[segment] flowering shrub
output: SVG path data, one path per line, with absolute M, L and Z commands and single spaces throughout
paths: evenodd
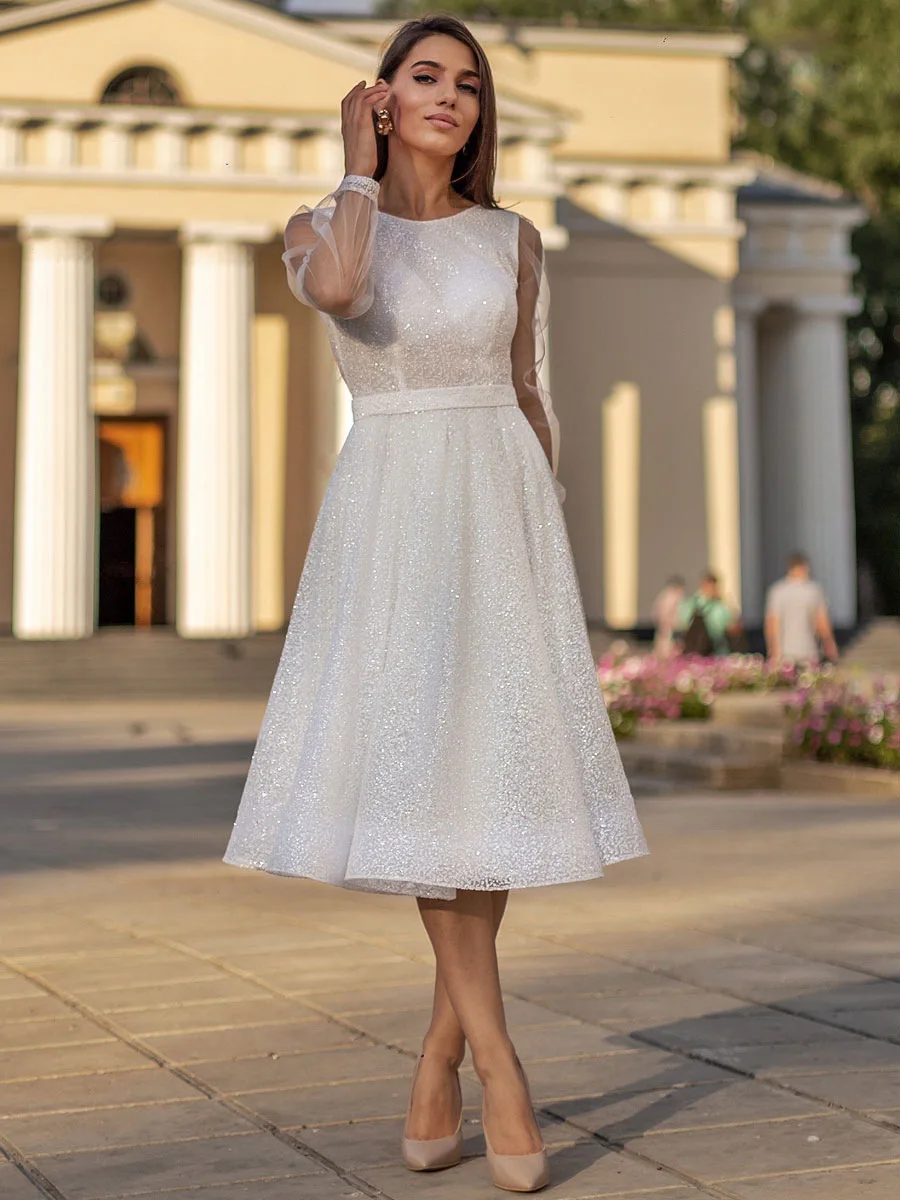
M 706 719 L 709 715 L 714 694 L 705 679 L 685 665 L 681 659 L 660 660 L 650 656 L 619 656 L 614 649 L 597 662 L 597 674 L 615 734 L 621 737 L 632 736 L 639 721 L 649 722 L 664 719 Z
M 831 667 L 798 667 L 790 662 L 771 666 L 762 655 L 733 655 L 721 657 L 680 656 L 664 659 L 631 653 L 626 643 L 615 643 L 596 665 L 598 679 L 616 736 L 631 736 L 640 722 L 708 718 L 716 696 L 725 692 L 811 687 L 830 673 Z
M 861 765 L 900 770 L 900 689 L 894 680 L 878 680 L 865 691 L 856 683 L 830 683 L 818 689 L 804 688 L 791 696 L 785 706 L 793 724 L 790 736 L 796 752 L 803 757 L 825 762 Z

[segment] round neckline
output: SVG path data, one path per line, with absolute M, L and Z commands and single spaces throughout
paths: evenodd
M 380 209 L 377 210 L 380 216 L 387 217 L 392 220 L 399 221 L 409 224 L 435 224 L 445 221 L 457 218 L 475 209 L 484 207 L 476 203 L 469 206 L 457 212 L 441 217 L 426 219 L 405 218 L 392 214 Z

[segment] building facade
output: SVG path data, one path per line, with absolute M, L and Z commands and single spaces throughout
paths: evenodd
M 298 204 L 316 204 L 342 176 L 339 100 L 362 77 L 370 81 L 390 24 L 366 20 L 302 21 L 243 0 L 44 0 L 0 12 L 0 628 L 23 638 L 84 638 L 100 624 L 172 624 L 186 637 L 239 637 L 284 626 L 324 489 L 353 416 L 318 317 L 289 296 L 280 259 L 282 225 Z M 844 321 L 851 310 L 849 232 L 863 214 L 842 195 L 730 154 L 729 62 L 741 47 L 735 36 L 525 27 L 516 32 L 475 23 L 496 71 L 500 118 L 499 199 L 536 221 L 547 249 L 552 299 L 548 375 L 561 425 L 560 477 L 567 489 L 566 514 L 588 618 L 627 630 L 647 621 L 653 597 L 667 574 L 715 567 L 751 623 L 758 623 L 763 589 L 795 545 L 809 550 L 841 626 L 855 618 L 855 564 Z

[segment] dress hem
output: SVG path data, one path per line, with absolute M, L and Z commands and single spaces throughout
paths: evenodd
M 380 894 L 411 895 L 426 898 L 443 898 L 443 893 L 453 893 L 454 897 L 457 891 L 510 891 L 583 882 L 604 877 L 604 868 L 622 862 L 650 855 L 649 847 L 638 851 L 633 851 L 604 860 L 601 866 L 585 874 L 579 874 L 537 882 L 510 883 L 503 887 L 480 887 L 444 882 L 416 880 L 401 880 L 396 877 L 379 876 L 347 877 L 341 880 L 275 868 L 247 860 L 223 858 L 224 864 L 248 870 L 253 870 L 281 877 L 303 879 L 353 891 L 362 891 Z M 365 886 L 379 883 L 396 886 L 390 887 Z

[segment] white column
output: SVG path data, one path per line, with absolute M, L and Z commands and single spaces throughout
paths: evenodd
M 620 629 L 632 628 L 637 624 L 640 575 L 640 524 L 641 396 L 637 384 L 625 381 L 614 384 L 611 392 L 602 402 L 602 455 L 604 586 L 604 619 L 610 627 Z
M 761 622 L 764 590 L 762 547 L 762 518 L 760 453 L 761 421 L 759 399 L 757 319 L 767 303 L 764 298 L 756 296 L 737 296 L 734 301 L 735 321 L 736 387 L 738 410 L 738 439 L 739 451 L 742 611 L 745 623 L 753 625 Z
M 797 303 L 790 336 L 796 439 L 796 461 L 794 471 L 796 530 L 796 547 L 810 556 L 814 575 L 825 589 L 834 622 L 841 627 L 853 624 L 856 618 L 856 563 L 846 319 L 860 308 L 856 298 L 844 295 L 805 297 Z
M 20 350 L 16 478 L 13 629 L 20 638 L 73 638 L 91 635 L 94 626 L 95 530 L 95 437 L 90 395 L 93 331 L 93 251 L 90 239 L 110 234 L 112 226 L 106 218 L 47 218 L 28 219 L 19 230 L 23 243 L 22 318 Z
M 179 409 L 177 629 L 184 636 L 204 637 L 243 636 L 251 631 L 250 471 L 251 455 L 251 355 L 254 302 L 254 242 L 270 241 L 273 230 L 263 225 L 233 226 L 196 222 L 184 229 L 181 380 Z

